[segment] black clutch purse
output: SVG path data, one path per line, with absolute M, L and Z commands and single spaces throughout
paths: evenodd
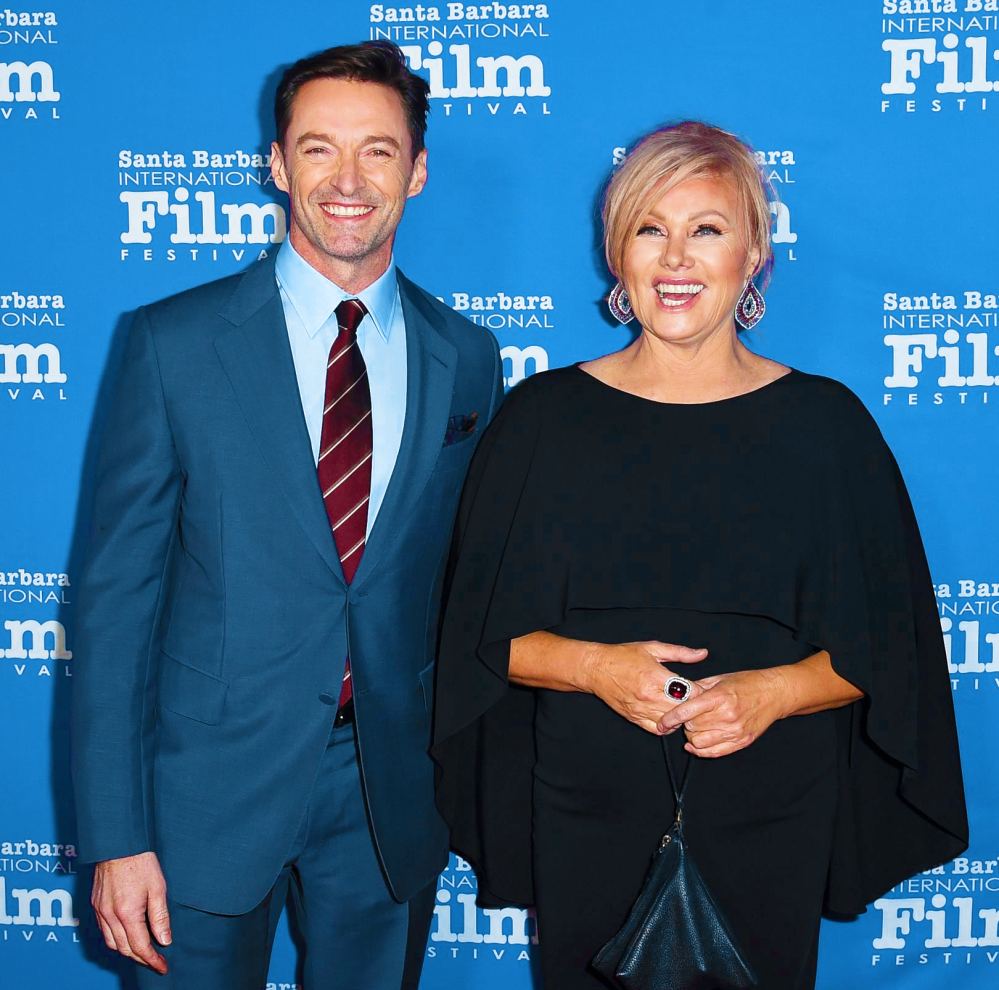
M 676 810 L 675 819 L 653 855 L 652 863 L 637 899 L 620 931 L 598 952 L 591 965 L 614 986 L 628 990 L 746 990 L 757 986 L 757 980 L 684 844 L 682 829 L 682 800 L 690 768 L 689 761 L 681 787 L 677 788 L 664 738 L 662 742 Z

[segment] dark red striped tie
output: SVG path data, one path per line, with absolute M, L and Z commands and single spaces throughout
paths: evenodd
M 329 353 L 319 457 L 317 471 L 323 498 L 346 582 L 352 581 L 362 556 L 365 542 L 370 491 L 372 447 L 371 402 L 366 369 L 356 337 L 356 329 L 367 312 L 363 303 L 356 299 L 346 299 L 335 310 L 339 331 Z M 348 657 L 338 706 L 342 709 L 352 698 L 350 662 Z

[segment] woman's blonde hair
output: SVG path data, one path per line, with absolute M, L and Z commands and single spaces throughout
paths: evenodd
M 616 170 L 607 187 L 603 205 L 605 259 L 612 274 L 619 279 L 628 245 L 652 207 L 668 191 L 687 179 L 714 176 L 731 178 L 736 186 L 749 248 L 760 251 L 755 275 L 763 274 L 762 283 L 767 283 L 773 263 L 773 254 L 770 241 L 771 215 L 768 194 L 773 195 L 756 162 L 753 151 L 734 135 L 714 126 L 696 121 L 684 121 L 652 132 L 639 142 Z

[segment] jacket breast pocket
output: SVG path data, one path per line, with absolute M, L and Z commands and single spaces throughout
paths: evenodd
M 161 653 L 158 689 L 158 702 L 160 707 L 174 713 L 208 725 L 216 725 L 221 721 L 229 683 L 212 675 L 189 666 L 165 653 Z

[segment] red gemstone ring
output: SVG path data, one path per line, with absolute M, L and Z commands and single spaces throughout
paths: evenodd
M 676 676 L 672 676 L 665 685 L 663 690 L 666 697 L 675 702 L 683 702 L 688 698 L 692 690 L 692 683 L 684 678 Z

